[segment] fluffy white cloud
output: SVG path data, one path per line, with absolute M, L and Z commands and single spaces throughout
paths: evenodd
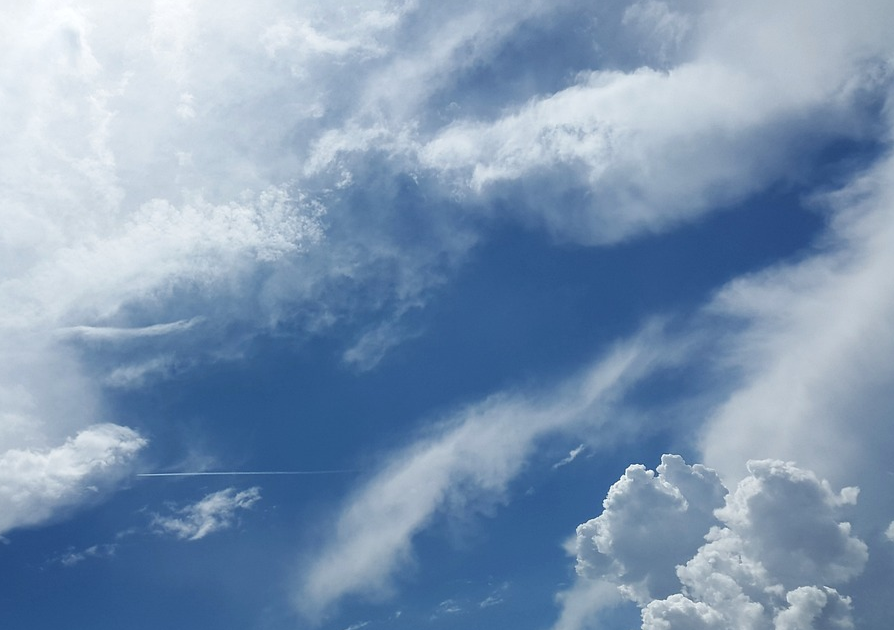
M 157 533 L 174 536 L 179 539 L 193 541 L 201 539 L 212 533 L 232 527 L 237 519 L 237 511 L 249 509 L 261 498 L 259 487 L 253 487 L 246 490 L 237 492 L 235 488 L 229 488 L 209 494 L 194 504 L 177 509 L 173 515 L 153 515 L 152 526 Z
M 761 460 L 748 463 L 749 475 L 739 483 L 735 492 L 728 497 L 726 505 L 715 514 L 746 543 L 746 554 L 759 560 L 768 572 L 788 589 L 813 580 L 823 584 L 839 584 L 860 573 L 867 559 L 867 546 L 851 535 L 849 523 L 838 523 L 837 518 L 841 508 L 857 504 L 858 488 L 848 487 L 834 494 L 828 482 L 819 480 L 813 473 L 779 461 Z
M 39 524 L 51 518 L 59 511 L 92 499 L 106 486 L 129 473 L 129 465 L 138 451 L 146 445 L 146 440 L 130 428 L 106 424 L 93 426 L 79 432 L 60 446 L 48 449 L 10 449 L 0 455 L 0 533 L 14 528 Z
M 789 606 L 775 617 L 775 630 L 817 630 L 854 628 L 851 618 L 850 599 L 839 595 L 835 590 L 828 587 L 819 588 L 814 586 L 800 587 L 786 594 L 786 600 Z
M 828 482 L 787 462 L 765 460 L 748 462 L 749 475 L 728 495 L 714 472 L 702 466 L 687 467 L 679 457 L 664 456 L 657 476 L 639 466 L 631 466 L 607 496 L 602 515 L 578 528 L 578 570 L 585 583 L 614 582 L 622 593 L 642 606 L 643 630 L 747 628 L 852 628 L 851 600 L 831 587 L 849 582 L 863 571 L 867 560 L 867 546 L 852 534 L 850 526 L 840 515 L 855 504 L 857 495 L 855 487 L 833 492 Z
M 706 530 L 719 523 L 713 512 L 722 506 L 726 490 L 714 472 L 700 465 L 687 466 L 680 456 L 664 455 L 656 471 L 647 470 L 643 465 L 630 465 L 622 478 L 611 487 L 603 504 L 603 514 L 577 528 L 577 570 L 580 575 L 593 578 L 616 574 L 621 579 L 627 596 L 641 603 L 673 593 L 679 587 L 675 567 L 689 559 L 702 544 Z

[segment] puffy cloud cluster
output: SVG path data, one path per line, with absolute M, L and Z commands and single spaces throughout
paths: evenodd
M 156 533 L 173 536 L 182 540 L 195 541 L 203 538 L 212 533 L 232 527 L 236 520 L 238 511 L 249 509 L 261 499 L 260 488 L 253 487 L 246 490 L 237 492 L 235 488 L 229 488 L 209 494 L 196 503 L 177 509 L 173 515 L 155 515 L 152 520 L 152 525 Z
M 674 568 L 689 559 L 702 544 L 706 530 L 718 523 L 713 511 L 722 506 L 726 490 L 713 470 L 697 465 L 690 468 L 679 456 L 665 455 L 655 472 L 640 465 L 629 466 L 622 478 L 611 487 L 603 504 L 604 513 L 577 528 L 577 569 L 580 574 L 594 578 L 609 574 L 619 576 L 629 597 L 641 603 L 673 593 L 679 586 Z
M 102 489 L 130 472 L 130 465 L 135 455 L 146 445 L 146 440 L 130 428 L 106 424 L 88 427 L 65 441 L 62 445 L 46 449 L 10 449 L 0 455 L 0 534 L 14 528 L 39 524 L 53 517 L 60 511 L 92 499 Z
M 640 466 L 631 466 L 609 492 L 601 515 L 578 528 L 578 572 L 585 578 L 618 583 L 621 592 L 641 605 L 644 630 L 748 628 L 756 630 L 852 628 L 851 599 L 834 589 L 862 573 L 868 557 L 867 545 L 851 533 L 850 523 L 842 520 L 842 511 L 856 503 L 857 488 L 847 488 L 835 493 L 827 482 L 790 463 L 772 460 L 750 461 L 748 467 L 749 475 L 728 495 L 716 474 L 702 466 L 687 467 L 679 456 L 664 456 L 656 475 Z

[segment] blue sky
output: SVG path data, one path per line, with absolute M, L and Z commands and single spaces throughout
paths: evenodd
M 890 628 L 888 593 L 894 574 L 894 495 L 890 493 L 894 375 L 894 162 L 891 157 L 894 6 L 882 0 L 723 3 L 694 0 L 467 2 L 190 2 L 38 2 L 1 10 L 0 214 L 0 614 L 4 627 L 293 629 L 514 628 L 545 630 Z

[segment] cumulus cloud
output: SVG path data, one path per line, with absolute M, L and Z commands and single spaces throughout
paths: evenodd
M 6 532 L 13 528 L 36 525 L 51 519 L 58 511 L 92 499 L 107 485 L 129 473 L 129 466 L 137 452 L 145 446 L 146 440 L 130 428 L 109 424 L 87 427 L 59 446 L 47 449 L 10 449 L 0 455 L 0 532 Z
M 748 475 L 728 494 L 715 473 L 701 465 L 687 466 L 680 457 L 664 455 L 656 475 L 640 466 L 631 466 L 609 492 L 601 515 L 578 528 L 578 571 L 586 584 L 612 582 L 620 593 L 640 604 L 644 630 L 670 630 L 674 628 L 852 628 L 851 599 L 833 588 L 847 583 L 862 572 L 868 559 L 867 545 L 852 534 L 850 524 L 841 516 L 856 503 L 857 488 L 845 488 L 838 492 L 811 472 L 781 461 L 765 460 L 748 462 Z
M 237 492 L 235 488 L 229 488 L 209 494 L 196 503 L 177 509 L 170 515 L 154 515 L 152 522 L 153 530 L 160 534 L 173 536 L 178 539 L 192 541 L 199 540 L 212 533 L 232 527 L 235 523 L 238 516 L 238 511 L 250 509 L 261 497 L 259 487 L 253 487 L 246 490 Z
M 411 560 L 413 538 L 432 521 L 438 512 L 488 505 L 502 496 L 509 482 L 521 471 L 538 440 L 551 433 L 602 425 L 612 404 L 638 379 L 672 359 L 674 351 L 662 345 L 651 329 L 620 347 L 580 374 L 540 397 L 507 394 L 494 396 L 447 419 L 422 438 L 390 456 L 379 472 L 373 475 L 343 506 L 330 536 L 311 559 L 302 581 L 299 604 L 309 615 L 317 615 L 347 594 L 379 594 L 389 588 L 393 574 Z
M 609 574 L 619 576 L 623 583 L 625 595 L 639 602 L 646 602 L 656 597 L 663 597 L 677 590 L 676 566 L 690 558 L 703 542 L 704 534 L 710 527 L 719 524 L 713 512 L 722 505 L 726 491 L 714 471 L 699 465 L 688 467 L 680 456 L 664 455 L 656 471 L 648 470 L 642 465 L 629 466 L 622 478 L 611 487 L 603 504 L 603 514 L 577 528 L 577 572 L 586 577 L 597 578 Z

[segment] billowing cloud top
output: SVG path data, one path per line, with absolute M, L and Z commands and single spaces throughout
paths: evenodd
M 641 466 L 631 466 L 620 481 L 611 487 L 601 515 L 578 528 L 578 568 L 583 577 L 617 582 L 621 591 L 642 606 L 643 630 L 682 628 L 774 628 L 853 627 L 849 598 L 841 596 L 832 586 L 842 584 L 861 573 L 867 561 L 867 545 L 851 534 L 850 523 L 839 520 L 841 508 L 856 503 L 857 489 L 848 487 L 837 493 L 812 473 L 780 461 L 765 460 L 748 462 L 749 473 L 729 495 L 714 472 L 701 466 L 688 467 L 679 456 L 664 456 L 657 476 Z

